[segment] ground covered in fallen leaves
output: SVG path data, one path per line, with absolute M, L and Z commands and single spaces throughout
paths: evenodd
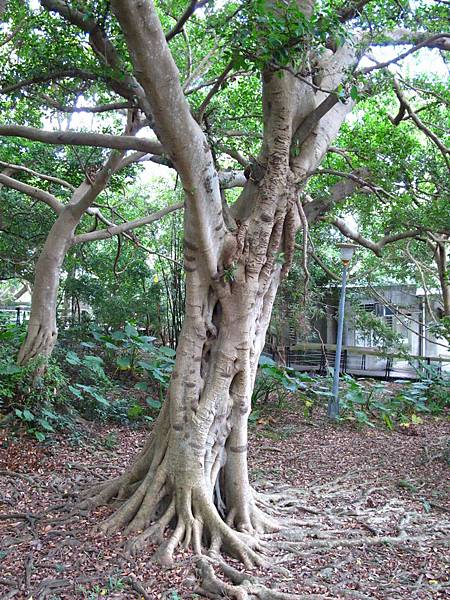
M 350 424 L 330 425 L 320 412 L 311 420 L 305 420 L 302 407 L 292 402 L 286 408 L 268 404 L 251 428 L 249 456 L 252 482 L 271 506 L 292 522 L 283 535 L 272 534 L 264 541 L 271 549 L 271 567 L 251 573 L 244 585 L 251 587 L 252 576 L 269 588 L 312 600 L 345 598 L 402 600 L 447 598 L 450 591 L 448 578 L 450 522 L 448 447 L 449 433 L 448 420 L 429 418 L 422 424 L 403 430 L 357 429 Z M 95 481 L 118 475 L 141 447 L 148 432 L 144 428 L 112 425 L 84 424 L 86 436 L 80 437 L 77 444 L 64 435 L 45 445 L 0 431 L 0 599 L 159 599 L 178 600 L 191 598 L 204 599 L 206 592 L 199 591 L 195 557 L 188 551 L 178 551 L 174 568 L 163 569 L 152 562 L 153 546 L 133 558 L 125 554 L 122 536 L 104 537 L 94 526 L 112 510 L 106 507 L 90 513 L 71 514 L 79 491 Z

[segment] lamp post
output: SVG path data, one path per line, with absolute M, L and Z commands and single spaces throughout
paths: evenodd
M 332 395 L 329 399 L 328 406 L 328 417 L 335 421 L 339 415 L 339 379 L 342 345 L 343 329 L 345 306 L 345 298 L 348 267 L 357 245 L 349 243 L 340 243 L 336 245 L 341 249 L 341 260 L 343 264 L 342 282 L 339 305 L 337 338 L 336 345 L 336 353 L 333 380 Z

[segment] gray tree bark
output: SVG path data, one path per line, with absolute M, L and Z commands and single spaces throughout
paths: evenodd
M 206 137 L 192 116 L 180 86 L 179 77 L 153 4 L 148 0 L 113 0 L 112 6 L 125 36 L 136 76 L 150 103 L 160 140 L 180 176 L 185 192 L 185 235 L 186 315 L 168 396 L 148 442 L 138 459 L 117 479 L 91 490 L 88 502 L 93 505 L 119 499 L 123 504 L 103 525 L 104 531 L 141 531 L 131 544 L 137 550 L 150 538 L 161 542 L 158 558 L 168 564 L 177 545 L 192 546 L 197 554 L 205 544 L 216 553 L 224 549 L 250 566 L 260 562 L 255 534 L 277 527 L 258 507 L 258 496 L 249 484 L 247 461 L 247 423 L 257 367 L 280 279 L 287 274 L 293 257 L 295 233 L 300 223 L 299 195 L 312 172 L 317 168 L 353 103 L 327 102 L 328 111 L 316 110 L 329 96 L 290 74 L 268 70 L 263 73 L 264 136 L 261 152 L 251 169 L 248 182 L 232 211 L 222 205 L 217 176 Z M 348 45 L 319 57 L 316 77 L 322 89 L 335 89 L 355 62 L 354 50 Z M 162 533 L 173 520 L 177 524 L 170 538 L 164 539 Z M 297 132 L 308 117 L 307 126 L 303 126 L 298 151 L 293 152 Z M 304 4 L 309 15 L 310 1 Z
M 29 323 L 26 337 L 19 351 L 17 359 L 18 364 L 24 365 L 33 359 L 40 359 L 36 369 L 36 374 L 41 374 L 45 370 L 47 358 L 51 355 L 57 339 L 56 304 L 62 265 L 67 252 L 72 243 L 75 230 L 83 216 L 106 185 L 123 157 L 123 152 L 112 151 L 102 168 L 96 176 L 94 181 L 85 181 L 75 190 L 69 203 L 65 206 L 60 205 L 55 197 L 53 205 L 59 214 L 47 237 L 38 259 L 36 266 L 32 297 L 32 304 Z

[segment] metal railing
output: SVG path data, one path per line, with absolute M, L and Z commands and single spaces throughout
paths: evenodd
M 3 317 L 7 322 L 14 323 L 19 325 L 25 321 L 29 316 L 31 310 L 31 306 L 23 305 L 8 305 L 6 306 L 0 306 L 0 317 L 4 316 Z
M 374 377 L 384 379 L 407 379 L 412 380 L 416 379 L 428 369 L 435 368 L 437 373 L 441 374 L 445 371 L 450 371 L 450 357 L 436 357 L 412 355 L 408 355 L 396 352 L 385 352 L 372 348 L 343 346 L 340 364 L 340 372 L 359 377 Z M 266 347 L 265 352 L 275 360 L 282 356 L 286 365 L 301 371 L 314 372 L 324 376 L 333 368 L 336 354 L 336 345 L 332 344 L 308 343 L 301 343 L 290 347 L 283 348 L 282 352 L 272 347 Z

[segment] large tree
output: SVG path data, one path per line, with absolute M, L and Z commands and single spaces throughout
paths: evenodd
M 169 563 L 175 548 L 182 543 L 200 553 L 205 544 L 217 552 L 224 549 L 250 565 L 259 562 L 255 534 L 275 528 L 249 483 L 247 464 L 247 422 L 254 379 L 277 291 L 293 260 L 296 230 L 304 230 L 338 203 L 361 187 L 379 193 L 365 167 L 337 174 L 326 194 L 308 195 L 307 185 L 318 170 L 361 92 L 374 94 L 385 85 L 401 87 L 386 70 L 383 85 L 373 77 L 410 54 L 434 47 L 445 52 L 450 46 L 450 36 L 442 32 L 446 17 L 445 4 L 415 3 L 414 9 L 391 2 L 316 2 L 312 0 L 228 3 L 215 7 L 213 3 L 192 1 L 185 10 L 177 2 L 154 4 L 149 0 L 80 1 L 41 0 L 42 12 L 32 18 L 12 1 L 8 7 L 19 32 L 9 34 L 21 40 L 20 26 L 26 30 L 20 50 L 7 66 L 2 92 L 10 99 L 11 117 L 3 113 L 0 134 L 50 144 L 112 149 L 108 156 L 101 153 L 95 173 L 82 172 L 68 204 L 4 172 L 0 182 L 50 205 L 59 215 L 46 242 L 35 285 L 29 339 L 20 357 L 32 354 L 40 342 L 35 335 L 56 337 L 53 320 L 49 330 L 48 301 L 54 297 L 59 269 L 67 249 L 72 243 L 112 235 L 106 230 L 76 235 L 75 229 L 112 177 L 135 161 L 149 158 L 175 169 L 184 189 L 184 255 L 186 278 L 185 318 L 167 399 L 143 451 L 118 479 L 99 486 L 89 498 L 91 505 L 118 499 L 122 504 L 104 524 L 105 531 L 140 531 L 135 549 L 151 538 L 160 540 L 159 560 Z M 76 112 L 79 96 L 99 99 L 100 106 L 84 108 L 98 113 L 128 110 L 124 134 L 105 132 L 125 127 L 120 118 L 103 122 L 105 133 L 42 130 L 43 120 L 33 127 L 13 102 L 33 107 L 42 102 L 61 111 Z M 361 64 L 361 58 L 376 46 L 406 46 L 388 60 Z M 428 135 L 447 167 L 449 152 L 437 135 Z M 219 172 L 233 160 L 245 167 L 245 176 Z M 239 183 L 244 188 L 237 199 L 229 203 L 223 189 Z M 135 135 L 146 127 L 152 129 L 157 138 Z M 162 535 L 171 522 L 176 527 L 168 539 Z M 173 25 L 170 8 L 182 15 Z M 237 130 L 230 125 L 237 121 L 249 125 Z M 400 238 L 417 232 L 399 231 Z M 402 108 L 410 106 L 404 95 Z M 44 33 L 36 38 L 36 26 Z

